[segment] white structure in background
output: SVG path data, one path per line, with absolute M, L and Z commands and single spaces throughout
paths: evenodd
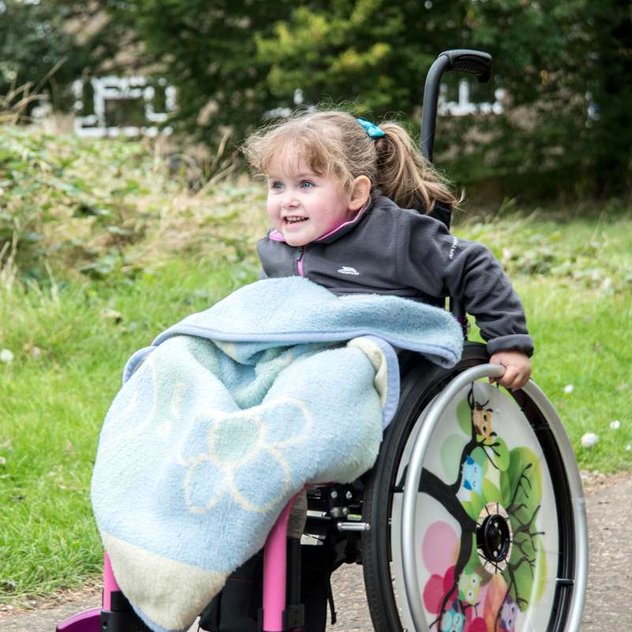
M 441 83 L 438 104 L 438 115 L 443 116 L 464 116 L 474 114 L 499 114 L 503 112 L 503 100 L 506 94 L 504 90 L 500 88 L 494 91 L 494 103 L 484 102 L 471 102 L 470 85 L 469 80 L 464 78 L 459 80 L 457 101 L 448 101 L 449 86 L 445 83 Z M 285 118 L 291 116 L 293 109 L 289 107 L 278 107 L 265 112 L 264 118 Z M 304 104 L 304 95 L 302 89 L 298 88 L 293 93 L 293 102 L 295 108 Z M 316 110 L 315 106 L 311 105 L 307 107 L 307 111 Z
M 304 104 L 304 94 L 302 89 L 298 88 L 294 90 L 293 97 L 293 102 L 294 108 L 286 107 L 280 107 L 269 110 L 264 113 L 264 118 L 272 119 L 279 118 L 287 118 L 291 116 L 294 110 Z M 315 111 L 317 109 L 313 104 L 306 107 L 307 112 Z
M 487 102 L 475 103 L 470 100 L 470 84 L 468 80 L 464 78 L 459 80 L 458 87 L 458 101 L 448 101 L 447 96 L 448 88 L 446 84 L 441 84 L 438 105 L 438 114 L 444 116 L 448 115 L 455 116 L 464 116 L 474 114 L 500 114 L 503 110 L 502 102 L 506 92 L 500 88 L 496 89 L 494 93 L 495 102 L 491 103 Z
M 167 121 L 169 113 L 176 109 L 176 90 L 163 79 L 148 79 L 144 77 L 130 77 L 126 78 L 110 76 L 101 78 L 90 78 L 88 87 L 83 80 L 73 81 L 73 92 L 75 97 L 74 110 L 75 114 L 74 129 L 79 136 L 101 137 L 128 136 L 170 134 L 173 130 L 168 126 L 160 126 Z M 93 93 L 92 103 L 84 103 L 85 94 Z M 164 103 L 164 111 L 156 111 L 155 102 Z M 124 121 L 125 109 L 130 115 L 134 122 Z
M 142 135 L 151 136 L 172 133 L 172 128 L 166 125 L 169 114 L 176 109 L 176 90 L 162 78 L 131 77 L 127 78 L 108 76 L 101 78 L 92 78 L 86 81 L 80 80 L 73 82 L 74 104 L 74 131 L 81 136 L 97 137 L 136 136 Z M 448 85 L 441 84 L 437 113 L 442 116 L 464 116 L 474 114 L 500 114 L 503 110 L 504 89 L 497 89 L 494 93 L 495 102 L 472 102 L 470 98 L 470 82 L 464 78 L 459 81 L 457 101 L 448 101 Z M 289 117 L 294 108 L 280 107 L 264 113 L 266 118 Z M 302 89 L 295 89 L 293 96 L 293 107 L 304 105 L 304 97 Z M 162 105 L 160 112 L 156 106 L 157 102 Z M 308 106 L 307 111 L 313 110 L 315 106 Z

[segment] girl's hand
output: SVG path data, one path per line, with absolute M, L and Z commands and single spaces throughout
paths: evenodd
M 531 374 L 531 363 L 529 357 L 525 354 L 519 351 L 501 351 L 492 355 L 489 362 L 492 364 L 498 364 L 505 367 L 505 371 L 503 375 L 497 378 L 490 378 L 490 382 L 496 382 L 508 389 L 517 390 L 523 387 L 529 379 Z

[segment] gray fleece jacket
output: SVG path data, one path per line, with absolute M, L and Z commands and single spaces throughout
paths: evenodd
M 289 246 L 278 231 L 273 230 L 263 239 L 258 242 L 257 249 L 265 277 L 303 276 L 339 295 L 354 293 L 391 294 L 434 304 L 449 296 L 460 301 L 466 311 L 474 317 L 490 353 L 503 350 L 519 350 L 529 355 L 533 353 L 533 341 L 527 330 L 524 311 L 520 301 L 498 262 L 487 248 L 474 242 L 459 239 L 451 234 L 441 221 L 413 210 L 401 209 L 387 197 L 378 197 L 368 209 L 333 232 L 300 248 Z

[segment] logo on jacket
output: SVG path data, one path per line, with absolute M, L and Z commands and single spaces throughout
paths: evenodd
M 352 275 L 356 276 L 360 274 L 359 273 L 355 268 L 348 266 L 343 266 L 337 270 L 338 273 L 348 275 Z

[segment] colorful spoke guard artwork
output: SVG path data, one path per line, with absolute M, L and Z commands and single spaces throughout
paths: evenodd
M 546 629 L 553 602 L 556 580 L 558 547 L 558 527 L 552 483 L 540 445 L 527 419 L 508 392 L 484 382 L 475 382 L 461 392 L 447 409 L 432 435 L 424 464 L 420 487 L 423 510 L 418 511 L 418 549 L 422 559 L 419 565 L 423 604 L 430 629 L 445 632 L 505 632 Z

